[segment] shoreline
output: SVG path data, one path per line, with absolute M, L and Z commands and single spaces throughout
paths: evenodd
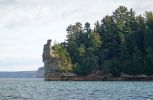
M 144 76 L 146 77 L 142 76 L 144 77 L 140 76 L 136 76 L 130 77 L 132 76 L 128 77 L 119 77 L 105 76 L 91 76 L 93 77 L 89 76 L 91 77 L 87 76 L 55 76 L 51 77 L 47 77 L 43 79 L 46 81 L 153 81 L 153 76 Z

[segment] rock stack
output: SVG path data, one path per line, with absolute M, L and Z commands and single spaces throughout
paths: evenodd
M 59 61 L 57 57 L 54 56 L 52 52 L 53 52 L 52 49 L 52 48 L 51 44 L 52 40 L 48 40 L 47 42 L 48 43 L 44 45 L 43 53 L 42 57 L 43 57 L 44 66 L 45 74 L 44 76 L 45 80 L 51 80 L 60 74 L 59 72 L 58 61 Z

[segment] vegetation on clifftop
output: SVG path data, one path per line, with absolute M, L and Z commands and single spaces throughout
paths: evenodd
M 140 74 L 153 75 L 153 12 L 145 12 L 145 16 L 143 17 L 142 15 L 136 16 L 134 11 L 123 6 L 121 6 L 115 10 L 112 15 L 108 15 L 104 17 L 101 21 L 102 22 L 97 21 L 94 26 L 94 29 L 91 29 L 90 24 L 89 22 L 85 23 L 84 28 L 80 22 L 78 22 L 73 25 L 69 25 L 67 28 L 67 39 L 65 42 L 55 45 L 57 52 L 61 59 L 62 63 L 61 64 L 62 68 L 61 66 L 62 71 L 73 71 L 78 74 L 82 75 L 86 75 L 91 73 L 92 71 L 96 70 L 100 70 L 107 74 L 110 73 L 114 76 L 120 76 L 121 72 L 132 75 Z
M 68 72 L 72 71 L 72 65 L 69 53 L 67 51 L 65 47 L 64 49 L 61 45 L 60 47 L 60 44 L 55 43 L 53 47 L 54 52 L 53 53 L 55 56 L 59 58 L 59 63 L 60 71 L 63 72 Z

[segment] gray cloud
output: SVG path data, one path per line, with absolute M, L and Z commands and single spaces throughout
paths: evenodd
M 23 57 L 19 58 L 15 58 L 7 57 L 9 58 L 0 59 L 0 66 L 2 67 L 3 66 L 8 67 L 16 65 L 17 66 L 28 65 L 38 64 L 42 64 L 38 62 L 40 62 L 40 59 L 36 58 L 21 58 Z M 31 66 L 29 66 L 29 67 L 30 67 Z
M 16 0 L 0 0 L 0 5 L 3 6 L 11 5 L 16 3 Z
M 131 7 L 129 8 L 133 7 L 139 13 L 141 13 L 146 10 L 151 10 L 153 2 L 152 1 L 148 2 L 150 1 L 141 0 L 141 2 L 140 2 L 137 0 L 133 1 L 133 0 L 124 1 L 126 0 L 119 0 L 115 1 L 109 0 L 95 0 L 97 1 L 91 0 L 83 0 L 85 1 L 77 0 L 67 0 L 66 2 L 63 0 L 58 0 L 54 1 L 50 0 L 1 0 L 0 3 L 2 5 L 6 5 L 0 7 L 2 12 L 1 13 L 3 16 L 1 19 L 5 21 L 4 24 L 4 28 L 14 28 L 20 26 L 25 26 L 34 25 L 32 26 L 39 25 L 44 25 L 48 24 L 53 23 L 67 19 L 71 20 L 75 20 L 73 18 L 80 20 L 81 19 L 85 19 L 91 18 L 94 20 L 100 20 L 98 19 L 93 19 L 96 18 L 98 16 L 104 17 L 106 14 L 110 14 L 114 9 L 120 5 L 123 5 Z

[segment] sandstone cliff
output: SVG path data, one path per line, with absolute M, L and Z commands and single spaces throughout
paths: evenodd
M 60 74 L 59 71 L 58 61 L 59 61 L 57 57 L 54 56 L 52 52 L 54 51 L 52 51 L 51 40 L 49 40 L 48 39 L 47 44 L 44 45 L 43 53 L 42 57 L 43 57 L 44 66 L 45 74 L 44 76 L 45 80 L 48 80 L 48 78 L 52 78 L 58 76 Z
M 38 68 L 38 70 L 36 72 L 36 78 L 44 78 L 44 72 L 45 74 L 44 67 L 42 67 Z

